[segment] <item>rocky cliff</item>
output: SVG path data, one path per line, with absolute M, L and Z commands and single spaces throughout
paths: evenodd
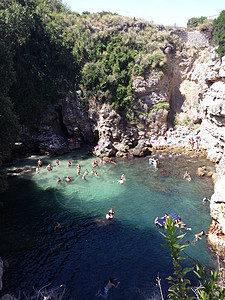
M 28 149 L 34 148 L 38 149 L 44 154 L 61 154 L 77 148 L 82 143 L 90 143 L 95 145 L 94 153 L 99 156 L 127 156 L 131 153 L 137 155 L 147 154 L 150 146 L 141 142 L 143 136 L 149 138 L 153 136 L 163 135 L 168 129 L 176 124 L 183 125 L 196 130 L 201 138 L 202 147 L 207 151 L 209 159 L 216 163 L 215 186 L 215 192 L 211 200 L 210 208 L 212 217 L 216 219 L 225 232 L 225 193 L 224 189 L 225 175 L 225 67 L 225 59 L 216 59 L 215 49 L 209 45 L 211 37 L 210 33 L 204 32 L 188 32 L 181 30 L 170 30 L 166 33 L 180 36 L 181 51 L 169 44 L 162 49 L 166 55 L 168 64 L 166 70 L 162 75 L 151 70 L 145 77 L 137 76 L 133 78 L 133 91 L 136 97 L 134 109 L 128 119 L 122 112 L 118 113 L 112 109 L 110 105 L 104 104 L 94 96 L 84 106 L 79 99 L 82 92 L 66 88 L 68 83 L 61 89 L 54 105 L 47 108 L 40 121 L 38 133 L 32 134 L 23 127 L 23 143 Z M 165 27 L 159 30 L 166 31 Z

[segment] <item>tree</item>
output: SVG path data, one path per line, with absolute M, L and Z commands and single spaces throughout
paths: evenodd
M 213 21 L 213 34 L 214 40 L 213 38 L 214 43 L 218 44 L 217 52 L 220 58 L 225 55 L 225 10 L 223 10 L 220 14 L 218 18 Z

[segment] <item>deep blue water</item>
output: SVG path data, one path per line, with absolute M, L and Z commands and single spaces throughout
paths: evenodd
M 195 260 L 186 257 L 182 265 L 191 266 L 197 261 L 211 268 L 215 268 L 215 260 L 208 248 L 205 237 L 196 243 L 193 242 L 194 234 L 207 229 L 210 223 L 209 204 L 203 205 L 202 200 L 205 196 L 210 197 L 214 191 L 211 178 L 198 178 L 195 174 L 196 168 L 204 164 L 213 170 L 213 164 L 201 158 L 187 158 L 180 156 L 160 157 L 161 166 L 158 170 L 148 165 L 148 157 L 128 160 L 116 160 L 118 165 L 110 164 L 101 165 L 96 168 L 101 177 L 97 178 L 91 174 L 87 174 L 85 182 L 76 173 L 76 166 L 80 162 L 82 175 L 86 168 L 91 171 L 94 158 L 83 151 L 78 151 L 59 157 L 60 165 L 56 167 L 55 158 L 42 157 L 44 164 L 39 174 L 32 172 L 10 179 L 10 188 L 3 196 L 5 203 L 4 209 L 1 214 L 1 225 L 0 256 L 10 264 L 4 275 L 4 288 L 2 294 L 8 292 L 18 296 L 19 292 L 27 295 L 32 294 L 33 285 L 38 289 L 49 283 L 54 287 L 65 284 L 65 299 L 104 299 L 94 295 L 104 287 L 110 277 L 117 278 L 120 283 L 118 289 L 110 289 L 108 299 L 118 300 L 131 299 L 159 299 L 159 292 L 156 282 L 158 271 L 165 297 L 168 287 L 166 278 L 173 273 L 172 262 L 169 251 L 162 247 L 163 240 L 159 230 L 154 224 L 155 216 L 162 216 L 166 213 L 176 212 L 192 231 L 181 231 L 187 233 L 182 242 L 191 241 L 186 253 Z M 15 162 L 13 167 L 36 166 L 38 157 L 34 156 L 23 160 Z M 111 207 L 115 210 L 115 218 L 111 221 L 105 221 L 105 215 Z M 187 168 L 194 179 L 189 183 L 182 178 Z M 74 179 L 69 183 L 64 182 L 57 184 L 58 175 L 62 179 L 68 175 Z M 127 178 L 125 184 L 121 185 L 117 182 L 123 172 Z M 55 232 L 54 227 L 57 221 L 63 226 L 63 230 Z M 50 161 L 54 167 L 52 172 L 47 171 L 46 166 Z M 69 158 L 73 165 L 68 169 L 67 162 Z

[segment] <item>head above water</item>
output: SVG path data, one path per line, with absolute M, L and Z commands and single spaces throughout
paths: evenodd
M 114 283 L 115 278 L 111 278 L 108 280 L 112 283 Z

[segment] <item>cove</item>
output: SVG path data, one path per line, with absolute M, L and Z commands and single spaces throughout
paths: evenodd
M 180 215 L 191 231 L 177 230 L 188 233 L 182 242 L 190 241 L 184 266 L 191 266 L 198 262 L 210 268 L 215 268 L 216 262 L 207 246 L 205 237 L 196 243 L 193 242 L 194 234 L 207 229 L 210 223 L 209 205 L 202 202 L 203 197 L 210 197 L 214 191 L 211 178 L 200 178 L 195 175 L 196 168 L 204 164 L 213 171 L 213 164 L 200 157 L 186 157 L 181 155 L 159 156 L 161 164 L 159 169 L 149 166 L 147 157 L 124 160 L 116 159 L 117 165 L 111 164 L 100 165 L 95 169 L 101 176 L 97 178 L 91 174 L 87 174 L 85 182 L 76 173 L 76 167 L 79 162 L 82 175 L 86 169 L 91 172 L 94 159 L 85 149 L 58 157 L 60 164 L 56 168 L 55 157 L 41 157 L 44 163 L 39 174 L 32 172 L 10 179 L 10 189 L 3 194 L 4 208 L 1 217 L 1 257 L 9 262 L 9 268 L 5 271 L 3 280 L 4 286 L 3 292 L 16 296 L 20 293 L 32 294 L 33 287 L 40 288 L 49 283 L 54 287 L 65 284 L 65 299 L 104 299 L 94 295 L 106 285 L 110 277 L 117 278 L 120 283 L 118 289 L 110 289 L 108 299 L 159 299 L 159 292 L 156 286 L 156 278 L 159 271 L 164 295 L 166 297 L 168 285 L 166 278 L 173 273 L 172 262 L 169 251 L 162 247 L 163 240 L 160 231 L 154 224 L 155 217 L 174 212 Z M 32 157 L 15 161 L 13 168 L 28 166 L 35 167 L 39 157 Z M 111 206 L 115 212 L 114 221 L 106 221 L 105 216 Z M 193 180 L 189 182 L 182 178 L 187 169 L 191 173 Z M 123 172 L 127 181 L 122 185 L 118 184 L 118 180 Z M 53 231 L 57 221 L 62 225 L 63 231 Z M 74 179 L 67 184 L 63 179 L 68 175 Z M 54 166 L 51 172 L 45 169 L 49 162 Z M 72 161 L 72 167 L 67 167 L 67 160 Z M 62 178 L 62 184 L 57 184 L 57 177 Z

